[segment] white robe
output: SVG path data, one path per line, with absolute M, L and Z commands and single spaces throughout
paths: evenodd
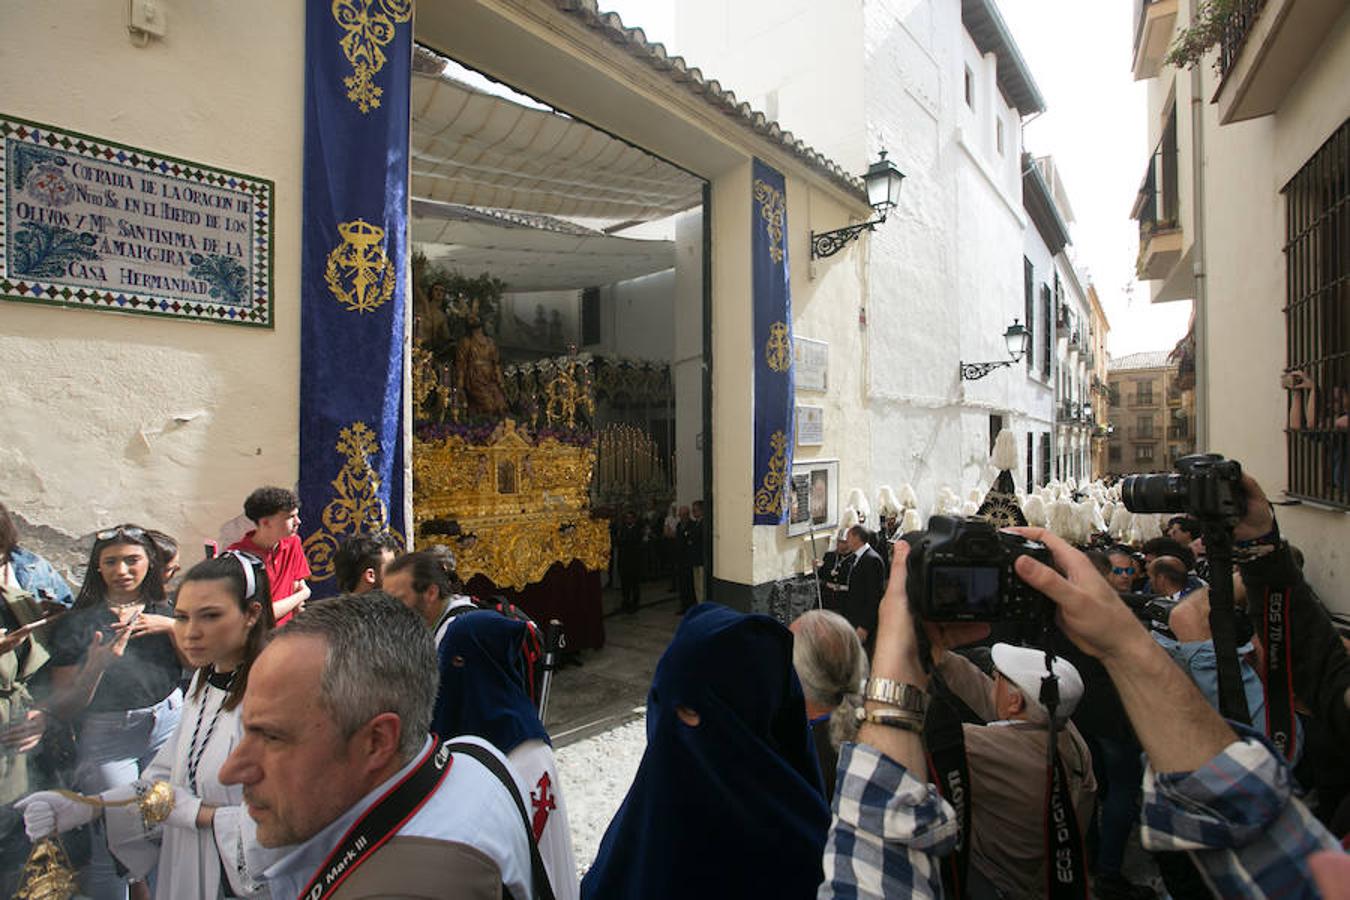
M 198 732 L 197 796 L 205 804 L 216 808 L 211 829 L 193 829 L 164 825 L 146 831 L 137 806 L 109 807 L 105 811 L 109 849 L 134 877 L 143 877 L 158 864 L 156 900 L 217 899 L 227 896 L 221 882 L 222 858 L 233 895 L 243 897 L 266 896 L 265 891 L 252 881 L 244 861 L 244 843 L 240 832 L 241 820 L 247 818 L 240 785 L 223 786 L 217 776 L 222 764 L 242 737 L 241 707 L 223 711 L 224 691 L 207 683 L 199 694 L 195 687 L 200 671 L 189 688 L 180 722 L 174 736 L 166 742 L 137 783 L 145 785 L 165 779 L 181 790 L 188 786 L 188 768 L 194 731 Z M 202 743 L 214 717 L 215 726 L 203 750 Z
M 551 883 L 556 900 L 577 900 L 580 894 L 575 855 L 567 814 L 553 752 L 549 745 L 542 740 L 534 739 L 520 743 L 507 757 L 519 778 L 520 789 L 533 824 L 541 827 L 541 833 L 536 835 L 542 861 Z

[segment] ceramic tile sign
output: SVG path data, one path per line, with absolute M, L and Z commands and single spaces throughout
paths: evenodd
M 824 407 L 811 405 L 796 405 L 796 441 L 799 446 L 819 446 L 824 444 Z
M 795 386 L 798 391 L 825 391 L 828 386 L 828 342 L 794 335 L 793 340 L 795 379 Z
M 273 325 L 272 260 L 273 182 L 163 155 L 0 114 L 0 299 L 67 307 L 78 307 L 262 327 Z

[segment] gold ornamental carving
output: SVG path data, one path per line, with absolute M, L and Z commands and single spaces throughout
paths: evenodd
M 753 187 L 755 200 L 759 207 L 760 215 L 769 238 L 768 251 L 771 258 L 775 263 L 782 263 L 784 258 L 783 246 L 786 215 L 786 208 L 784 194 L 763 180 L 755 179 Z
M 607 521 L 584 518 L 567 521 L 555 527 L 541 527 L 539 522 L 521 521 L 480 528 L 472 541 L 454 544 L 458 576 L 466 580 L 481 573 L 499 587 L 519 590 L 534 582 L 541 581 L 554 564 L 580 561 L 590 570 L 603 571 L 609 563 L 609 530 Z
M 20 887 L 13 897 L 17 900 L 70 900 L 76 893 L 78 886 L 76 873 L 61 845 L 53 835 L 35 841 L 22 871 Z
M 597 455 L 592 448 L 563 443 L 553 438 L 534 440 L 507 418 L 486 444 L 471 444 L 458 435 L 432 441 L 417 440 L 414 450 L 413 485 L 415 515 L 420 530 L 429 523 L 453 521 L 459 526 L 459 537 L 450 538 L 456 556 L 458 576 L 467 580 L 480 573 L 500 587 L 519 589 L 542 579 L 551 565 L 579 560 L 589 569 L 606 569 L 609 557 L 608 523 L 589 517 L 589 489 Z M 423 543 L 446 542 L 428 526 Z

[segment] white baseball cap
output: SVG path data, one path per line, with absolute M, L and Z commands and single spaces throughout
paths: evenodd
M 991 648 L 991 656 L 994 667 L 1020 690 L 1030 703 L 1045 711 L 1039 700 L 1042 680 L 1046 673 L 1044 650 L 998 643 Z M 1081 675 L 1072 663 L 1061 657 L 1054 657 L 1053 670 L 1059 681 L 1059 701 L 1056 718 L 1062 721 L 1072 715 L 1083 695 L 1084 687 Z

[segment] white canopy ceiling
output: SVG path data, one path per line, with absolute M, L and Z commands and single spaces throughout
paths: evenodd
M 674 242 L 620 238 L 565 223 L 528 217 L 515 217 L 415 199 L 413 206 L 412 240 L 429 259 L 471 275 L 486 271 L 505 282 L 513 292 L 578 289 L 609 284 L 669 269 L 675 265 Z
M 420 69 L 412 77 L 412 189 L 413 197 L 469 206 L 624 222 L 655 220 L 693 207 L 701 202 L 701 181 L 685 172 L 588 125 L 551 111 L 531 108 Z

